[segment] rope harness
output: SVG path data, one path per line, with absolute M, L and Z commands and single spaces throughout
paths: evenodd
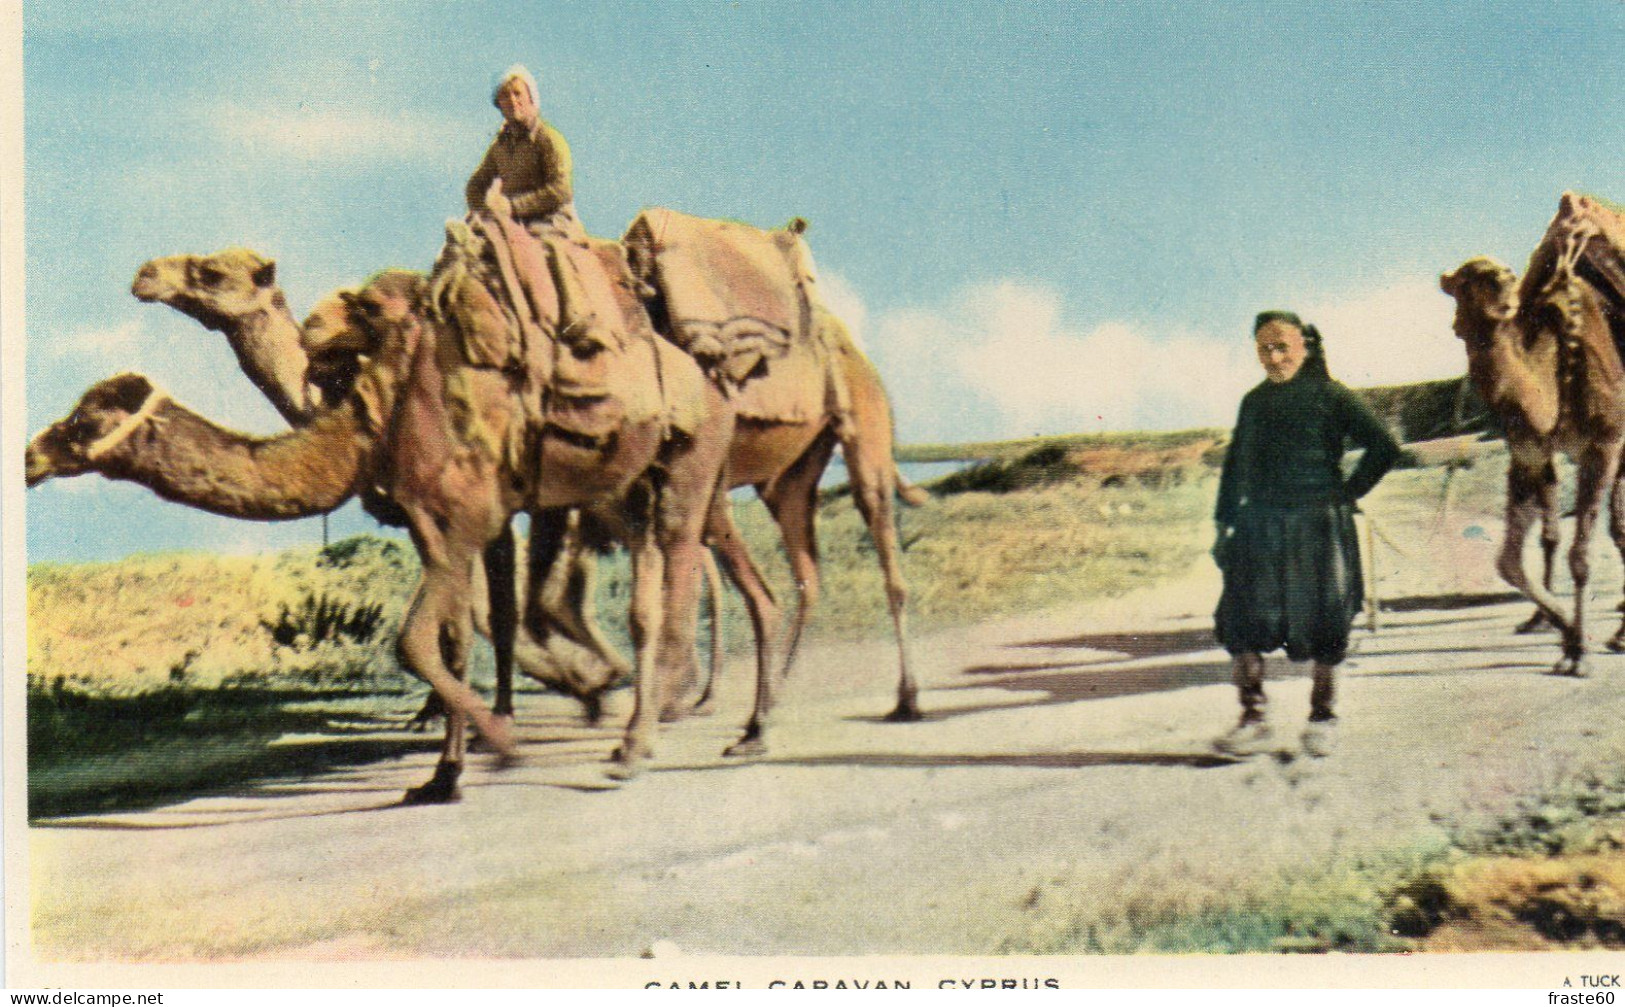
M 159 408 L 171 401 L 170 395 L 155 387 L 139 409 L 119 423 L 112 431 L 90 444 L 85 450 L 85 457 L 91 461 L 97 461 L 126 441 L 142 426 L 151 419 Z

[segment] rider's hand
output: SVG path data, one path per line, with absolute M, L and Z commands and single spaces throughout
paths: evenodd
M 492 181 L 485 194 L 485 205 L 488 211 L 500 219 L 506 219 L 511 218 L 512 212 L 511 202 L 503 191 L 502 181 L 499 177 Z

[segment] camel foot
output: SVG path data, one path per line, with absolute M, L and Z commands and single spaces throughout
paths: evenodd
M 752 726 L 747 728 L 741 739 L 724 750 L 724 756 L 734 758 L 757 756 L 766 754 L 767 748 L 764 738 L 759 728 Z
M 639 775 L 643 768 L 652 757 L 652 748 L 645 744 L 635 744 L 624 741 L 611 755 L 611 765 L 607 772 L 612 778 L 620 780 L 630 780 Z
M 426 732 L 432 723 L 444 715 L 444 705 L 438 693 L 431 692 L 420 710 L 410 718 L 405 726 L 407 730 L 417 733 Z
M 461 763 L 442 763 L 438 764 L 434 775 L 426 784 L 407 790 L 400 804 L 407 805 L 441 804 L 454 803 L 460 800 L 460 792 L 457 785 L 462 769 Z
M 717 704 L 715 698 L 712 694 L 707 693 L 696 703 L 693 709 L 693 715 L 700 717 L 708 717 L 715 714 Z
M 1552 630 L 1556 628 L 1545 613 L 1537 609 L 1535 613 L 1515 628 L 1514 633 L 1520 635 L 1525 635 Z
M 603 702 L 602 689 L 576 697 L 583 707 L 583 717 L 588 725 L 596 725 L 601 719 L 603 715 Z
M 1614 653 L 1625 653 L 1625 628 L 1621 628 L 1623 629 L 1605 643 L 1606 649 Z
M 472 752 L 484 752 L 491 747 L 483 735 L 476 730 L 469 742 L 468 749 Z M 501 723 L 511 738 L 511 730 L 514 723 L 514 717 L 512 713 L 495 715 L 495 720 Z M 498 750 L 498 755 L 503 758 L 511 758 L 511 753 L 504 753 Z
M 917 722 L 924 719 L 914 698 L 913 696 L 900 698 L 897 706 L 883 718 L 886 722 L 899 723 Z
M 494 717 L 490 720 L 488 728 L 480 733 L 482 747 L 496 754 L 500 766 L 511 765 L 517 758 L 517 744 L 513 735 L 511 718 Z
M 1551 669 L 1551 674 L 1566 677 L 1583 678 L 1587 676 L 1585 657 L 1581 655 L 1566 655 Z
M 661 723 L 672 723 L 680 721 L 696 713 L 705 697 L 692 687 L 680 692 L 663 707 L 660 718 Z

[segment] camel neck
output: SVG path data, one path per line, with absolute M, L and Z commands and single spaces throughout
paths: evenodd
M 306 380 L 309 361 L 301 343 L 299 326 L 292 316 L 280 290 L 274 290 L 262 309 L 227 320 L 223 328 L 243 370 L 291 425 L 297 427 L 309 423 L 314 409 Z
M 224 428 L 171 401 L 156 409 L 148 422 L 107 455 L 100 468 L 107 477 L 143 484 L 165 499 L 226 516 L 256 520 L 288 520 L 334 510 L 358 490 L 373 439 L 352 401 L 325 412 L 305 428 L 268 438 L 253 437 Z
M 1484 349 L 1470 355 L 1469 373 L 1481 397 L 1489 406 L 1503 417 L 1520 419 L 1531 431 L 1543 434 L 1550 432 L 1555 424 L 1557 400 L 1555 355 L 1533 351 L 1524 344 L 1522 328 L 1512 321 L 1497 322 L 1482 318 L 1478 323 L 1484 337 L 1476 342 Z

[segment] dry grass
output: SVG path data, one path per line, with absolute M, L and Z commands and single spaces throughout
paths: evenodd
M 399 541 L 367 538 L 338 543 L 327 551 L 307 549 L 254 557 L 172 554 L 139 556 L 115 562 L 77 565 L 37 564 L 28 570 L 28 667 L 31 678 L 132 693 L 180 684 L 202 687 L 281 680 L 306 680 L 343 671 L 352 677 L 376 677 L 393 673 L 389 641 L 279 647 L 261 621 L 275 623 L 285 608 L 297 612 L 307 599 L 327 597 L 352 605 L 381 604 L 385 627 L 398 626 L 415 581 L 417 562 L 409 547 Z
M 1451 867 L 1441 882 L 1443 919 L 1423 943 L 1429 951 L 1487 951 L 1625 948 L 1625 858 L 1617 851 L 1550 858 L 1508 856 L 1473 859 Z

